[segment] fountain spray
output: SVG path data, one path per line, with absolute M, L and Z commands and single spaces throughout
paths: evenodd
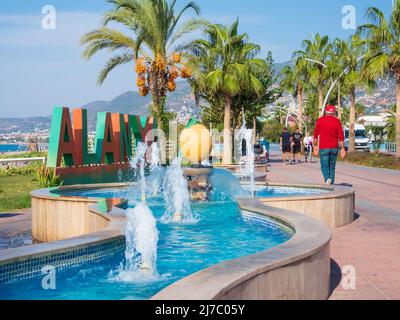
M 167 223 L 173 222 L 178 223 L 194 223 L 198 221 L 193 215 L 190 202 L 190 194 L 188 189 L 187 180 L 185 179 L 183 171 L 181 167 L 181 156 L 178 156 L 167 170 L 163 185 L 163 195 L 166 205 L 166 210 L 162 218 L 162 222 Z
M 244 109 L 242 109 L 243 117 L 243 123 L 241 128 L 239 131 L 239 141 L 241 142 L 244 140 L 246 143 L 246 155 L 244 158 L 244 166 L 243 170 L 246 176 L 248 176 L 250 180 L 250 189 L 251 197 L 255 197 L 255 158 L 253 142 L 253 129 L 246 129 L 246 122 Z
M 122 281 L 132 281 L 143 280 L 143 277 L 152 279 L 157 275 L 156 266 L 157 254 L 158 232 L 155 219 L 152 212 L 146 203 L 146 195 L 145 158 L 147 149 L 147 144 L 143 143 L 138 143 L 135 155 L 131 162 L 132 168 L 136 170 L 139 164 L 139 171 L 138 182 L 140 182 L 141 194 L 141 201 L 132 209 L 126 210 L 127 219 L 128 221 L 125 232 L 126 241 L 125 260 L 125 266 L 121 265 L 118 275 L 115 278 Z

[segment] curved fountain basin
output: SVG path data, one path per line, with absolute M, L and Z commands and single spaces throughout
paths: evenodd
M 103 262 L 86 264 L 57 273 L 57 291 L 44 291 L 41 287 L 41 277 L 31 279 L 7 285 L 0 285 L 0 299 L 148 299 L 164 288 L 189 275 L 218 263 L 249 255 L 272 248 L 289 240 L 293 234 L 293 230 L 265 217 L 258 218 L 242 216 L 238 205 L 234 202 L 222 202 L 198 203 L 193 205 L 193 212 L 199 216 L 199 222 L 191 225 L 165 224 L 158 223 L 159 237 L 157 268 L 160 277 L 152 281 L 131 283 L 115 281 L 112 275 L 123 261 L 123 248 L 116 252 L 113 257 Z M 160 198 L 149 198 L 150 207 L 156 217 L 160 218 L 164 211 L 163 203 Z M 97 192 L 100 190 L 87 190 L 83 192 Z M 104 193 L 96 195 L 104 198 Z
M 280 186 L 276 185 L 270 186 L 264 186 L 258 185 L 256 188 L 256 197 L 266 198 L 267 197 L 275 198 L 280 197 L 292 197 L 299 196 L 318 195 L 322 195 L 332 191 L 332 189 L 316 187 L 311 188 L 307 187 L 293 186 Z M 75 197 L 98 198 L 113 198 L 128 199 L 132 191 L 129 187 L 106 187 L 104 188 L 71 189 L 58 189 L 51 192 L 64 197 Z M 248 189 L 248 185 L 243 185 L 244 189 Z M 151 201 L 155 199 L 150 199 Z

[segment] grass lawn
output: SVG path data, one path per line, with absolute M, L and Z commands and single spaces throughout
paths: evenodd
M 31 204 L 31 200 L 29 195 L 30 191 L 35 189 L 39 189 L 39 185 L 37 181 L 33 181 L 36 177 L 34 173 L 29 173 L 27 174 L 17 174 L 9 176 L 0 176 L 0 212 L 7 212 L 14 211 L 20 209 L 26 208 L 30 208 Z
M 41 152 L 43 153 L 36 152 L 30 153 L 32 152 L 17 152 L 13 153 L 10 153 L 0 154 L 0 159 L 4 159 L 23 158 L 31 158 L 42 157 L 46 157 L 47 155 L 47 153 Z

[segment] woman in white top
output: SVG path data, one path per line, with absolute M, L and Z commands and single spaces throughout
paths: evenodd
M 308 133 L 307 131 L 306 136 L 303 141 L 305 148 L 305 162 L 309 162 L 312 163 L 313 151 L 313 137 L 310 136 L 309 131 Z

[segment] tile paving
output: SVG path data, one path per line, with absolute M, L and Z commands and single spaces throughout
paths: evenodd
M 332 300 L 363 300 L 376 299 L 380 300 L 395 299 L 400 299 L 400 171 L 396 171 L 356 166 L 338 162 L 336 184 L 351 185 L 356 189 L 356 211 L 358 218 L 354 223 L 348 226 L 334 230 L 331 246 L 332 265 L 339 265 L 332 271 Z M 319 163 L 290 165 L 283 167 L 278 152 L 272 152 L 272 161 L 268 178 L 270 182 L 315 183 L 321 184 L 323 182 Z M 347 285 L 350 274 L 341 272 L 341 270 L 346 271 L 346 266 L 353 266 L 356 275 L 355 290 Z

